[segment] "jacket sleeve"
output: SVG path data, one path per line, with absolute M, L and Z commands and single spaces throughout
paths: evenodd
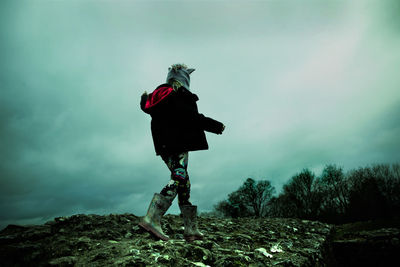
M 199 114 L 200 124 L 201 122 L 202 128 L 206 131 L 211 132 L 217 134 L 222 134 L 223 129 L 223 125 L 222 123 L 211 118 L 207 117 L 202 114 Z

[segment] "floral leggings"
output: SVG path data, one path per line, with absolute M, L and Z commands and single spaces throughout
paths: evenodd
M 189 201 L 190 195 L 190 184 L 189 177 L 187 172 L 188 158 L 188 152 L 184 152 L 176 154 L 168 155 L 161 155 L 162 159 L 166 164 L 171 172 L 171 179 L 167 185 L 163 188 L 160 194 L 164 196 L 172 202 L 178 194 L 178 201 L 179 205 L 192 205 Z

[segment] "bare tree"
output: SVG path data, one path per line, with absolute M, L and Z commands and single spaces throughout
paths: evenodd
M 248 178 L 241 187 L 237 190 L 238 194 L 242 196 L 245 204 L 251 209 L 256 217 L 261 217 L 265 215 L 268 202 L 272 197 L 275 192 L 275 188 L 271 185 L 270 181 L 264 180 L 256 182 L 253 178 Z
M 349 190 L 347 181 L 342 168 L 335 165 L 327 165 L 322 172 L 321 176 L 317 179 L 318 189 L 322 196 L 321 201 L 321 212 L 329 215 L 329 213 L 331 217 L 343 216 L 346 212 L 348 208 L 349 204 Z
M 400 214 L 400 164 L 377 164 L 372 166 L 371 171 L 372 176 L 374 176 L 378 183 L 378 186 L 388 206 L 388 212 L 391 216 L 395 215 Z
M 256 181 L 251 178 L 248 178 L 239 189 L 233 192 L 228 195 L 228 199 L 220 202 L 213 208 L 226 216 L 233 217 L 241 217 L 252 216 L 261 217 L 266 215 L 267 211 L 267 206 L 269 201 L 272 197 L 275 191 L 275 189 L 268 180 L 264 180 L 260 181 Z
M 314 219 L 317 217 L 317 213 L 319 209 L 320 201 L 320 196 L 315 189 L 315 174 L 307 169 L 303 169 L 303 171 L 293 176 L 289 182 L 283 186 L 283 192 L 281 198 L 285 200 L 285 202 L 291 206 L 291 213 L 289 217 L 294 217 L 310 219 Z

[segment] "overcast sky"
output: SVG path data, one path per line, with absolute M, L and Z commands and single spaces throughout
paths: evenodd
M 400 5 L 397 1 L 101 1 L 3 1 L 0 5 L 0 200 L 0 227 L 10 223 L 41 223 L 55 217 L 80 213 L 132 213 L 143 216 L 154 193 L 159 192 L 169 180 L 169 172 L 162 160 L 155 155 L 150 130 L 150 117 L 139 109 L 139 100 L 143 90 L 150 92 L 165 81 L 168 67 L 174 63 L 185 63 L 196 70 L 192 75 L 191 89 L 201 98 L 198 104 L 200 112 L 224 123 L 227 127 L 223 135 L 207 134 L 210 149 L 189 154 L 189 173 L 192 185 L 192 201 L 202 211 L 211 210 L 214 205 L 240 186 L 247 177 L 270 180 L 277 190 L 294 175 L 307 167 L 318 175 L 326 164 L 337 164 L 347 170 L 375 163 L 392 163 L 400 161 Z M 179 213 L 175 202 L 168 212 Z

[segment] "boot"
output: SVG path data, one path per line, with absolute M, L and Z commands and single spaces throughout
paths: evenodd
M 153 198 L 149 206 L 146 216 L 145 215 L 139 223 L 141 227 L 153 234 L 157 237 L 165 241 L 169 240 L 169 237 L 163 233 L 161 226 L 161 219 L 170 206 L 171 206 L 172 202 L 170 201 L 161 194 L 155 193 Z
M 197 225 L 197 206 L 193 205 L 181 205 L 180 208 L 183 218 L 184 224 L 184 237 L 187 241 L 200 240 L 204 238 L 204 235 L 198 230 Z

